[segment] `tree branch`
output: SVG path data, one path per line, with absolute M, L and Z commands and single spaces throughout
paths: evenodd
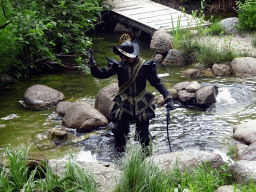
M 9 24 L 10 24 L 11 21 L 8 21 L 10 22 L 3 24 L 5 25 L 0 26 L 0 30 L 1 29 L 5 27 Z

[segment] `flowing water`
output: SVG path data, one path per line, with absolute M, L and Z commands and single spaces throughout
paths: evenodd
M 118 158 L 113 149 L 114 143 L 113 134 L 107 130 L 98 130 L 86 140 L 78 142 L 73 142 L 63 143 L 51 148 L 40 147 L 39 142 L 42 138 L 46 137 L 47 130 L 61 125 L 61 117 L 58 116 L 53 109 L 42 111 L 33 111 L 26 109 L 22 106 L 22 98 L 27 88 L 35 84 L 43 84 L 60 91 L 65 95 L 65 100 L 73 102 L 82 101 L 87 101 L 94 105 L 96 94 L 104 87 L 112 83 L 117 83 L 116 77 L 112 77 L 106 80 L 100 80 L 93 77 L 74 70 L 66 70 L 59 73 L 32 76 L 25 80 L 11 85 L 9 89 L 3 90 L 0 95 L 0 137 L 0 148 L 2 152 L 6 146 L 10 145 L 14 147 L 21 146 L 26 148 L 30 147 L 30 151 L 46 155 L 49 159 L 56 158 L 61 158 L 69 154 L 76 156 L 78 160 L 89 161 L 107 161 L 118 162 Z M 191 106 L 184 106 L 176 104 L 177 108 L 171 112 L 171 122 L 169 125 L 169 132 L 172 150 L 177 151 L 188 149 L 193 149 L 214 151 L 218 151 L 222 153 L 227 153 L 228 147 L 236 142 L 232 139 L 233 131 L 233 126 L 247 120 L 256 118 L 256 77 L 224 77 L 222 78 L 207 78 L 189 79 L 201 82 L 208 82 L 216 84 L 219 89 L 216 104 L 205 110 Z M 153 138 L 153 143 L 154 153 L 157 154 L 169 152 L 166 130 L 166 112 L 164 107 L 156 109 L 156 117 L 150 121 L 150 131 Z M 118 43 L 117 38 L 113 35 L 106 35 L 99 38 L 93 38 L 96 62 L 101 66 L 104 67 L 106 63 L 105 56 L 112 56 L 118 60 L 118 59 L 112 52 L 112 47 Z M 168 89 L 179 82 L 187 80 L 182 74 L 182 70 L 187 68 L 171 68 L 171 69 L 159 67 L 157 72 L 162 75 L 162 81 Z M 149 49 L 149 43 L 141 41 L 141 56 L 146 59 L 152 59 L 153 51 Z M 139 145 L 138 141 L 134 141 L 134 125 L 131 125 L 130 143 Z M 157 95 L 160 94 L 153 88 L 149 85 L 147 89 Z

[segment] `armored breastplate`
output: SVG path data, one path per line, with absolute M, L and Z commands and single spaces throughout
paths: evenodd
M 136 115 L 136 116 L 144 112 L 150 106 L 152 102 L 154 97 L 151 93 L 147 92 L 146 91 L 146 81 L 145 76 L 143 73 L 143 69 L 138 72 L 136 76 L 133 80 L 129 87 L 126 88 L 122 93 L 117 95 L 114 100 L 115 104 L 118 105 L 120 112 L 125 112 L 131 115 Z M 135 69 L 137 65 L 133 66 L 127 63 L 122 63 L 124 64 L 123 68 L 126 72 L 126 74 L 122 76 L 119 75 L 119 87 L 123 87 L 122 86 L 126 80 L 127 82 L 130 78 L 131 79 Z M 141 60 L 137 63 L 138 65 Z M 125 81 L 123 79 L 125 78 Z

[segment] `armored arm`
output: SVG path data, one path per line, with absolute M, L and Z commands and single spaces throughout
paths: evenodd
M 155 62 L 152 60 L 145 62 L 145 64 L 147 68 L 147 73 L 148 77 L 147 78 L 150 84 L 158 90 L 163 96 L 165 100 L 166 108 L 168 108 L 172 110 L 174 107 L 173 99 L 169 92 L 164 86 L 161 81 L 161 80 L 157 74 L 156 66 L 156 62 Z
M 117 64 L 119 63 L 113 59 L 109 58 L 107 58 L 108 62 L 108 66 L 105 68 L 100 68 L 97 66 L 95 61 L 93 57 L 93 49 L 90 48 L 88 52 L 88 66 L 90 67 L 91 73 L 95 78 L 104 79 L 108 78 L 113 75 L 115 75 L 115 71 L 113 67 L 114 63 L 118 63 Z

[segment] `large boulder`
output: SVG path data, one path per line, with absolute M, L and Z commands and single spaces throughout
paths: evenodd
M 232 60 L 231 65 L 232 69 L 238 74 L 245 75 L 256 75 L 256 58 L 248 57 L 242 57 L 240 58 L 236 58 Z
M 232 18 L 227 18 L 220 21 L 219 23 L 222 27 L 225 33 L 230 34 L 235 34 L 235 35 L 239 34 L 238 28 L 237 28 L 239 24 L 239 19 L 235 17 L 230 17 Z
M 240 160 L 235 162 L 230 166 L 229 166 L 227 171 L 232 174 L 233 177 L 238 184 L 246 184 L 250 183 L 251 178 L 254 182 L 255 184 L 256 180 L 256 161 L 252 161 Z
M 77 129 L 78 132 L 87 132 L 97 128 L 105 126 L 109 123 L 108 122 L 107 118 L 97 110 L 89 104 L 85 102 L 77 102 L 79 103 L 75 103 L 66 111 L 65 115 L 62 120 L 63 125 L 69 128 L 73 128 Z
M 174 42 L 174 37 L 165 31 L 163 30 L 157 30 L 153 35 L 151 41 L 150 48 L 157 53 L 163 53 L 168 52 L 171 48 L 172 50 L 172 45 Z
M 171 67 L 176 66 L 182 66 L 186 65 L 186 54 L 182 51 L 175 49 L 170 49 L 168 52 L 167 56 L 164 59 L 162 63 L 163 66 Z
M 187 168 L 188 171 L 191 171 L 202 164 L 204 164 L 209 163 L 212 168 L 219 168 L 226 163 L 224 161 L 222 158 L 219 154 L 208 152 L 210 151 L 202 151 L 194 150 L 190 149 L 192 150 L 187 150 L 158 155 L 153 157 L 151 157 L 153 162 L 166 171 L 169 170 L 173 170 L 176 166 L 177 165 L 179 169 L 183 174 Z
M 114 187 L 118 181 L 120 176 L 121 171 L 119 170 L 118 166 L 113 163 L 107 162 L 84 162 L 80 161 L 75 163 L 80 167 L 83 168 L 86 173 L 91 173 L 95 178 L 96 182 L 98 185 L 98 190 L 96 191 L 103 192 L 109 192 L 113 191 Z M 60 176 L 63 176 L 66 169 L 64 164 L 67 163 L 63 160 L 49 160 L 49 164 L 52 169 L 54 174 L 56 174 Z
M 206 103 L 206 105 L 214 103 L 216 103 L 216 99 L 217 95 L 216 88 L 213 86 L 205 86 L 207 87 L 203 87 L 196 92 L 196 103 L 199 104 L 205 105 Z
M 245 160 L 252 161 L 256 161 L 256 143 L 253 143 L 243 150 L 243 152 L 239 153 L 238 158 L 238 160 Z
M 256 125 L 256 120 L 250 120 L 244 123 L 238 124 L 240 125 L 235 125 L 233 128 L 233 137 L 238 140 L 248 145 L 249 145 L 256 142 L 256 128 L 255 123 Z
M 100 112 L 108 119 L 110 120 L 110 110 L 109 110 L 114 98 L 115 98 L 115 94 L 116 94 L 119 88 L 117 83 L 113 83 L 102 89 L 100 91 L 97 95 L 95 103 L 95 108 Z
M 42 110 L 51 108 L 57 105 L 58 102 L 64 99 L 64 94 L 54 89 L 44 85 L 37 84 L 32 86 L 27 89 L 24 95 L 24 107 L 29 108 L 35 110 Z

